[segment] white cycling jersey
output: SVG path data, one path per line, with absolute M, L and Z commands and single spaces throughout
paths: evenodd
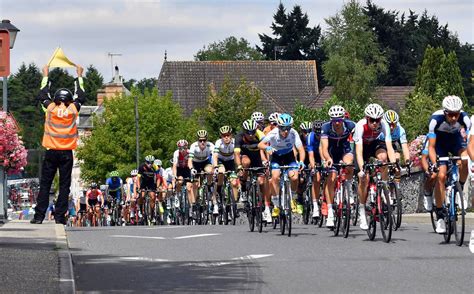
M 471 119 L 471 127 L 469 131 L 470 136 L 474 136 L 474 115 L 472 115 L 470 121 Z
M 199 146 L 199 142 L 194 142 L 191 146 L 189 150 L 189 157 L 190 159 L 191 157 L 194 162 L 203 162 L 210 161 L 211 156 L 214 149 L 214 144 L 210 142 L 206 142 L 206 147 L 202 150 Z
M 165 169 L 163 175 L 164 180 L 168 182 L 169 183 L 171 183 L 174 177 L 173 172 L 171 167 L 169 167 Z
M 275 128 L 266 135 L 262 140 L 264 142 L 269 142 L 271 147 L 275 149 L 275 154 L 279 155 L 283 155 L 293 151 L 293 145 L 297 148 L 302 146 L 302 142 L 296 130 L 292 128 L 288 133 L 286 138 L 280 137 L 280 130 L 277 128 Z
M 216 141 L 213 153 L 218 153 L 218 159 L 224 161 L 229 161 L 234 159 L 234 153 L 235 141 L 233 137 L 230 143 L 226 145 L 221 138 Z

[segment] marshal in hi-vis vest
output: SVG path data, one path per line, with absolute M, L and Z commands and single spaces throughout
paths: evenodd
M 46 110 L 46 115 L 44 127 L 44 134 L 42 144 L 46 149 L 61 150 L 74 150 L 77 146 L 78 133 L 77 130 L 76 120 L 78 116 L 78 111 L 75 104 L 71 103 L 67 108 L 64 104 L 56 105 L 55 103 L 51 103 Z

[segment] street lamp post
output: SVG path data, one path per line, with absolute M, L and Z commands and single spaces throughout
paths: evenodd
M 4 167 L 0 166 L 0 223 L 3 223 L 7 216 L 7 179 Z M 15 42 L 17 34 L 20 30 L 11 24 L 9 20 L 3 20 L 0 24 L 0 31 L 7 31 L 9 35 L 10 42 L 9 49 L 13 49 Z M 2 77 L 3 85 L 3 111 L 7 112 L 8 108 L 8 103 L 7 99 L 8 95 L 8 89 L 7 85 L 8 75 Z M 9 68 L 10 60 L 7 60 Z

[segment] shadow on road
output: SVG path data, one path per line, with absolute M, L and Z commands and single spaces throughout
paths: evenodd
M 185 261 L 131 260 L 123 257 L 108 255 L 74 255 L 73 260 L 77 291 L 113 291 L 130 292 L 134 291 L 161 292 L 253 292 L 260 293 L 263 286 L 261 278 L 261 272 L 258 265 L 250 260 L 192 261 Z

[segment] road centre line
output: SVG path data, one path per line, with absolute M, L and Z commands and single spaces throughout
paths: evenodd
M 173 239 L 183 239 L 194 238 L 203 237 L 214 236 L 223 235 L 220 233 L 211 233 L 207 234 L 202 234 L 192 235 L 176 237 L 172 238 Z
M 146 239 L 165 240 L 173 239 L 176 240 L 193 238 L 206 237 L 223 235 L 220 233 L 211 233 L 207 234 L 189 235 L 188 235 L 176 237 L 169 237 L 149 236 L 145 236 L 125 235 L 112 235 L 109 237 L 118 238 L 129 238 Z
M 109 237 L 120 238 L 130 238 L 147 239 L 152 239 L 163 240 L 167 238 L 163 237 L 159 237 L 147 236 L 143 236 L 125 235 L 112 235 Z

